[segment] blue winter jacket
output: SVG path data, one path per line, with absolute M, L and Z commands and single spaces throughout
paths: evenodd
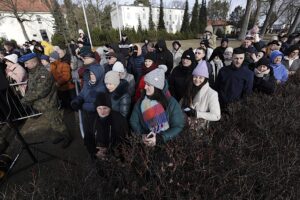
M 96 99 L 97 94 L 101 92 L 105 92 L 106 91 L 104 82 L 104 78 L 105 74 L 104 69 L 101 65 L 97 64 L 95 64 L 88 67 L 87 72 L 92 72 L 95 74 L 96 78 L 96 83 L 92 84 L 88 81 L 84 80 L 84 84 L 82 89 L 78 96 L 73 100 L 79 104 L 82 104 L 82 110 L 89 112 L 96 112 L 96 107 L 95 109 L 94 103 Z
M 140 78 L 142 75 L 142 68 L 144 64 L 144 59 L 143 55 L 138 55 L 140 56 L 133 56 L 129 57 L 127 67 L 128 73 L 133 74 L 136 82 L 138 82 Z
M 215 85 L 216 90 L 218 91 L 220 104 L 224 107 L 227 104 L 232 102 L 237 101 L 246 96 L 252 93 L 254 74 L 253 72 L 248 69 L 247 65 L 244 65 L 239 68 L 234 67 L 236 66 L 231 65 L 230 66 L 226 66 L 222 68 L 219 72 Z
M 276 80 L 280 80 L 283 83 L 287 81 L 288 77 L 288 71 L 285 66 L 281 63 L 277 64 L 274 64 L 274 60 L 277 56 L 281 56 L 283 60 L 283 53 L 278 50 L 276 50 L 272 52 L 270 56 L 270 60 L 271 64 L 269 65 L 273 68 L 274 74 L 274 76 Z

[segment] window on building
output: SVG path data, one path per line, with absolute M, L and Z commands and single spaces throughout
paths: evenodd
M 39 24 L 42 24 L 41 16 L 40 15 L 36 15 L 37 20 Z
M 42 29 L 40 31 L 42 39 L 45 40 L 47 40 L 48 42 L 49 38 L 47 34 L 46 30 Z

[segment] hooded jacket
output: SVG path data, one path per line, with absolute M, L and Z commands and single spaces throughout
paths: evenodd
M 44 54 L 48 56 L 54 51 L 52 50 L 54 50 L 52 45 L 46 41 L 42 41 L 41 44 L 43 46 L 44 50 Z
M 142 75 L 142 69 L 144 62 L 144 56 L 142 55 L 142 51 L 140 45 L 136 44 L 135 45 L 137 48 L 137 52 L 129 57 L 127 67 L 128 72 L 131 74 L 133 74 L 136 82 L 139 80 Z
M 90 112 L 96 112 L 96 107 L 95 109 L 94 103 L 98 94 L 101 92 L 105 92 L 104 75 L 105 75 L 103 67 L 97 64 L 95 64 L 88 67 L 87 72 L 93 72 L 96 78 L 96 82 L 92 85 L 89 81 L 85 81 L 82 89 L 78 96 L 71 102 L 76 102 L 77 104 L 82 105 L 82 109 L 85 111 Z
M 211 38 L 208 39 L 209 45 L 212 49 L 216 48 L 216 40 L 217 36 L 215 35 L 213 31 L 213 27 L 210 25 L 208 25 L 205 29 L 205 31 L 207 31 L 211 33 L 211 35 L 212 33 Z
M 162 64 L 166 65 L 168 69 L 166 73 L 166 77 L 168 77 L 170 75 L 171 71 L 173 68 L 173 56 L 172 54 L 167 48 L 165 40 L 158 40 L 155 46 L 156 50 L 156 54 L 157 58 L 156 62 L 158 65 Z M 159 48 L 163 49 L 160 52 Z
M 121 50 L 118 45 L 119 44 L 111 44 L 110 46 L 113 50 L 115 53 L 118 61 L 120 61 L 125 67 L 126 65 L 126 60 L 124 55 L 121 51 Z M 128 48 L 127 50 L 127 56 L 128 54 Z
M 274 63 L 274 59 L 278 56 L 281 56 L 283 59 L 283 54 L 278 50 L 276 50 L 272 52 L 270 56 L 270 60 L 271 64 L 270 65 L 273 69 L 274 73 L 274 77 L 278 80 L 283 83 L 287 81 L 288 77 L 288 71 L 285 66 L 281 63 L 277 64 Z
M 181 133 L 185 125 L 184 116 L 180 107 L 179 103 L 173 97 L 168 95 L 168 86 L 166 83 L 163 90 L 164 95 L 165 93 L 168 100 L 168 103 L 167 108 L 165 111 L 167 115 L 169 125 L 171 126 L 165 131 L 160 132 L 160 134 L 162 134 L 163 141 L 166 142 L 172 139 Z M 150 131 L 147 126 L 143 119 L 142 113 L 141 110 L 141 103 L 143 99 L 141 97 L 135 105 L 130 118 L 130 124 L 133 131 L 137 134 L 146 134 L 150 133 Z
M 70 65 L 64 62 L 58 60 L 51 63 L 51 65 L 50 70 L 58 86 L 58 90 L 63 91 L 74 89 L 75 85 L 72 83 L 71 70 Z

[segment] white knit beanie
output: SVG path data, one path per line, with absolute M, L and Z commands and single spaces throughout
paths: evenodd
M 120 73 L 125 72 L 124 66 L 121 62 L 117 61 L 113 66 L 112 71 L 120 72 L 122 72 Z
M 149 84 L 157 88 L 162 90 L 164 88 L 165 80 L 165 73 L 167 70 L 167 66 L 165 65 L 159 65 L 157 69 L 153 70 L 145 75 L 144 80 Z
M 120 77 L 118 72 L 114 71 L 110 71 L 105 74 L 105 78 L 104 80 L 105 84 L 109 83 L 110 84 L 114 84 L 112 85 L 118 86 L 120 82 Z
M 15 54 L 11 54 L 6 56 L 3 58 L 15 64 L 16 63 L 18 62 L 18 56 Z

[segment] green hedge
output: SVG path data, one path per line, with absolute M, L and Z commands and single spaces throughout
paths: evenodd
M 126 30 L 121 30 L 126 33 L 128 37 L 131 42 L 136 43 L 142 42 L 146 39 L 147 39 L 151 41 L 157 41 L 157 39 L 164 38 L 162 39 L 169 40 L 177 40 L 192 39 L 197 38 L 195 34 L 190 32 L 188 33 L 182 33 L 178 32 L 174 34 L 170 33 L 168 33 L 165 31 L 152 31 L 144 30 L 137 32 L 133 29 L 124 29 Z M 119 40 L 119 31 L 114 29 L 106 30 L 101 30 L 97 28 L 92 30 L 91 29 L 91 34 L 93 45 L 94 46 L 99 46 L 103 45 L 107 43 L 117 43 Z M 63 42 L 64 42 L 63 37 L 60 33 L 55 33 L 52 38 L 52 44 L 57 45 Z M 77 39 L 76 37 L 75 40 Z

